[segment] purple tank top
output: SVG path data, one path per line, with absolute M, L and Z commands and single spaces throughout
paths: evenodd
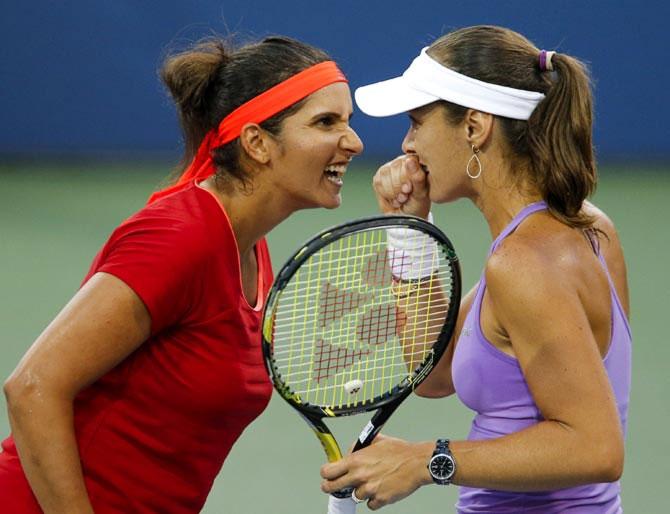
M 452 364 L 453 381 L 457 395 L 464 404 L 477 413 L 473 421 L 468 440 L 490 439 L 519 431 L 543 419 L 533 400 L 517 360 L 493 346 L 483 335 L 480 322 L 482 300 L 486 287 L 485 275 L 482 274 L 471 309 L 467 316 L 457 343 Z M 458 514 L 485 513 L 550 513 L 613 514 L 622 512 L 619 482 L 594 484 L 557 490 L 528 493 L 517 493 L 478 488 L 460 487 L 457 508 Z M 627 319 L 619 301 L 604 259 L 598 255 L 610 282 L 612 327 L 610 345 L 603 362 L 614 392 L 621 422 L 625 433 L 626 429 L 631 377 L 631 333 Z M 529 215 L 547 208 L 545 202 L 537 202 L 524 208 L 495 239 L 489 251 L 490 256 L 502 241 Z

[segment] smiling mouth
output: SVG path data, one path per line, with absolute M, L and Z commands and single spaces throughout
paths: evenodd
M 346 172 L 347 165 L 330 165 L 325 168 L 324 173 L 329 181 L 336 185 L 341 186 L 343 183 L 343 177 Z

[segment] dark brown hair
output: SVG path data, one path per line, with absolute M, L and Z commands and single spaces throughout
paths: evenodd
M 536 107 L 528 121 L 497 117 L 502 126 L 502 131 L 513 158 L 524 157 L 530 164 L 527 178 L 538 189 L 553 215 L 571 227 L 589 228 L 594 220 L 581 211 L 582 203 L 595 189 L 597 178 L 592 141 L 592 98 L 589 75 L 585 65 L 578 60 L 565 54 L 556 53 L 552 59 L 553 71 L 542 71 L 539 66 L 539 49 L 521 35 L 511 30 L 493 26 L 475 26 L 454 31 L 436 40 L 427 51 L 429 55 L 451 69 L 470 77 L 486 82 L 519 89 L 544 93 L 545 97 Z M 448 119 L 452 123 L 461 123 L 468 109 L 445 101 Z
M 160 71 L 160 75 L 176 104 L 184 140 L 184 153 L 180 166 L 181 172 L 190 164 L 205 135 L 219 124 L 222 119 L 244 103 L 299 72 L 311 66 L 330 59 L 326 52 L 288 37 L 274 36 L 233 50 L 222 38 L 209 38 L 198 42 L 190 49 L 167 57 Z M 241 164 L 239 138 L 213 150 L 213 159 L 217 168 L 217 179 L 227 180 L 233 178 L 247 186 L 249 178 L 248 173 Z M 279 135 L 282 121 L 301 107 L 302 101 L 291 106 L 260 124 L 266 130 L 275 135 Z

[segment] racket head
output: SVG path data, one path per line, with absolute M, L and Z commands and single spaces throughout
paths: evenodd
M 314 426 L 317 420 L 324 417 L 346 416 L 378 409 L 388 404 L 401 401 L 429 374 L 444 352 L 454 331 L 461 295 L 460 267 L 453 245 L 441 230 L 422 219 L 410 216 L 374 216 L 348 222 L 320 232 L 294 253 L 278 273 L 266 303 L 263 322 L 263 349 L 266 365 L 276 390 Z M 407 233 L 421 236 L 437 250 L 428 278 L 419 280 L 401 280 L 396 275 L 398 262 L 411 265 L 411 260 L 403 251 L 401 257 L 388 246 L 388 229 L 404 229 Z M 409 316 L 402 308 L 409 308 L 413 320 L 426 318 L 425 329 L 421 329 L 421 348 L 408 354 L 404 322 Z M 410 301 L 413 292 L 422 299 Z

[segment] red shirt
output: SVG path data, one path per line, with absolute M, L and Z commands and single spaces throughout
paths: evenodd
M 260 334 L 262 306 L 273 278 L 267 244 L 263 238 L 255 247 L 258 266 L 258 305 L 250 307 L 242 292 L 238 248 L 227 215 L 213 195 L 194 185 L 143 208 L 115 230 L 94 261 L 84 282 L 97 272 L 106 272 L 120 278 L 139 295 L 151 315 L 151 337 L 124 361 L 78 395 L 74 404 L 76 436 L 88 493 L 96 514 L 162 513 L 187 514 L 200 512 L 213 482 L 231 448 L 246 426 L 266 408 L 272 388 L 263 363 Z M 0 512 L 41 513 L 22 471 L 12 436 L 3 442 L 0 457 Z

